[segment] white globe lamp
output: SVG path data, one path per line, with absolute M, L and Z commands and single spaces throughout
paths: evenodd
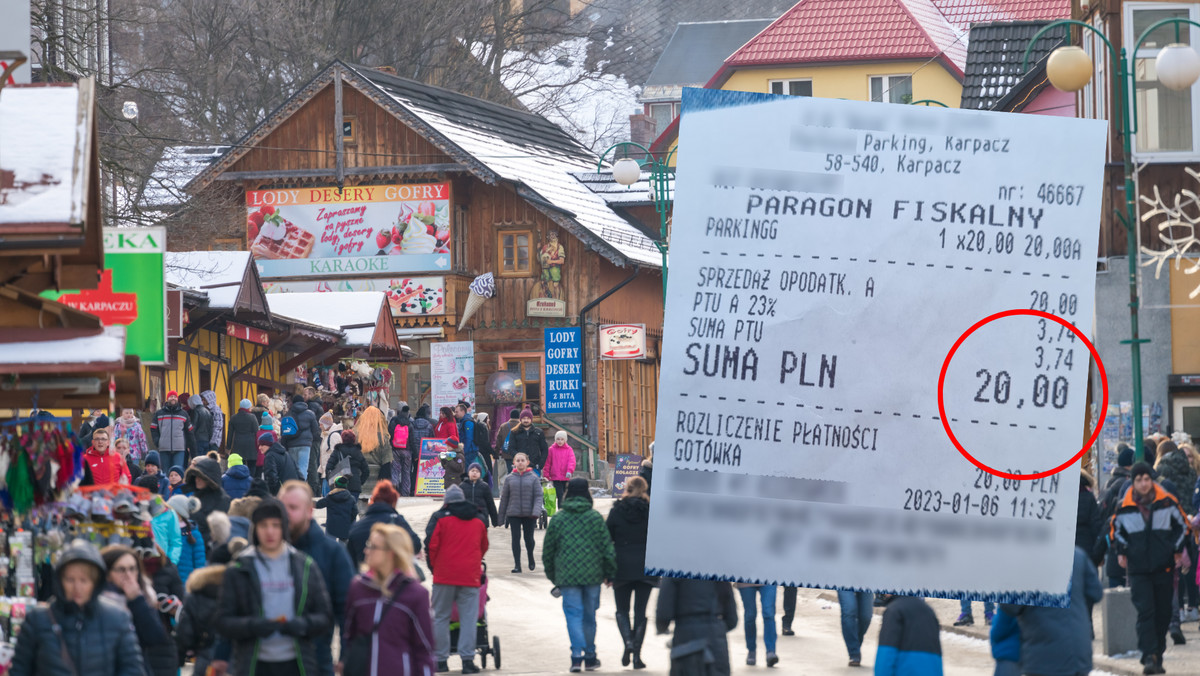
M 614 180 L 619 184 L 626 186 L 630 186 L 639 180 L 641 173 L 641 168 L 638 162 L 630 158 L 622 158 L 613 164 L 612 172 Z
M 1182 90 L 1191 87 L 1200 77 L 1200 55 L 1188 45 L 1177 43 L 1172 43 L 1161 49 L 1156 59 L 1156 74 L 1159 81 L 1172 90 Z

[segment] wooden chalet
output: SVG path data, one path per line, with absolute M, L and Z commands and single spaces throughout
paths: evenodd
M 616 206 L 578 177 L 596 170 L 598 156 L 542 117 L 364 67 L 334 62 L 185 185 L 190 196 L 234 204 L 203 222 L 168 222 L 169 228 L 208 228 L 215 249 L 232 242 L 251 252 L 271 298 L 275 292 L 304 292 L 381 290 L 388 294 L 396 334 L 414 356 L 397 367 L 391 402 L 405 401 L 414 409 L 430 399 L 430 344 L 439 341 L 474 341 L 477 409 L 492 413 L 494 431 L 512 406 L 492 406 L 483 384 L 497 369 L 511 372 L 524 380 L 526 404 L 540 412 L 546 399 L 544 328 L 584 326 L 585 414 L 545 415 L 541 422 L 567 430 L 604 454 L 643 453 L 653 434 L 662 320 L 661 256 L 647 233 L 657 232 L 657 216 L 643 205 Z M 424 238 L 420 228 L 390 230 L 395 220 L 367 218 L 357 225 L 370 236 L 355 255 L 313 260 L 286 260 L 295 250 L 307 256 L 324 244 L 276 239 L 276 250 L 263 244 L 265 235 L 253 236 L 260 227 L 271 227 L 271 212 L 256 215 L 251 202 L 274 190 L 351 202 L 366 198 L 368 187 L 404 192 L 405 188 L 431 190 L 445 200 L 430 206 L 429 234 L 437 246 L 432 255 L 384 255 L 408 252 L 408 237 Z M 645 324 L 649 338 L 645 358 L 631 361 L 597 361 L 597 326 L 605 324 Z M 489 271 L 495 276 L 495 295 L 466 321 L 461 321 L 472 280 Z M 424 291 L 426 304 L 408 303 L 414 284 Z M 294 212 L 283 205 L 280 219 Z

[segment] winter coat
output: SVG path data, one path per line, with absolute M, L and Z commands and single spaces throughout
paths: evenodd
M 465 500 L 445 505 L 449 514 L 438 520 L 428 543 L 427 560 L 433 576 L 433 584 L 473 587 L 479 587 L 481 583 L 482 561 L 489 547 L 486 528 L 477 517 L 475 505 Z
M 419 409 L 418 416 L 412 419 L 412 423 L 413 429 L 416 434 L 416 452 L 419 452 L 421 441 L 426 438 L 433 438 L 435 429 L 433 421 L 426 416 L 422 416 Z M 428 410 L 423 406 L 421 410 Z
M 1110 522 L 1109 529 L 1110 541 L 1116 554 L 1127 556 L 1127 574 L 1138 574 L 1172 570 L 1175 566 L 1174 555 L 1182 551 L 1188 530 L 1186 516 L 1174 497 L 1156 482 L 1153 487 L 1154 495 L 1149 506 L 1150 513 L 1149 528 L 1134 500 L 1132 486 L 1126 493 Z
M 398 414 L 393 417 L 388 426 L 389 442 L 395 438 L 395 430 L 401 426 L 407 426 L 409 430 L 407 442 L 402 449 L 393 445 L 393 453 L 406 452 L 411 457 L 419 453 L 419 439 L 411 418 L 405 414 Z
M 328 431 L 323 433 L 321 443 L 319 448 L 318 467 L 319 476 L 325 479 L 331 479 L 328 470 L 328 462 L 333 453 L 335 448 L 342 443 L 342 436 L 343 426 L 339 423 L 332 425 Z
M 352 582 L 349 593 L 346 620 L 342 633 L 347 639 L 347 643 L 360 636 L 370 636 L 372 642 L 370 671 L 362 676 L 378 676 L 393 673 L 430 675 L 435 669 L 435 638 L 433 634 L 429 593 L 417 581 L 397 572 L 383 586 L 369 574 L 358 575 Z M 372 636 L 377 617 L 380 618 L 377 632 Z
M 206 544 L 211 541 L 207 519 L 208 515 L 214 511 L 228 512 L 231 500 L 222 487 L 222 475 L 219 461 L 204 457 L 196 461 L 193 466 L 188 469 L 185 475 L 185 492 L 199 499 L 201 503 L 200 509 L 192 514 L 191 518 L 195 520 Z M 204 479 L 207 485 L 203 490 L 197 489 L 196 481 L 198 477 Z
M 130 455 L 135 462 L 139 462 L 146 457 L 149 450 L 146 436 L 141 424 L 136 418 L 130 425 L 126 426 L 122 418 L 118 418 L 111 429 L 113 433 L 113 446 L 118 439 L 127 439 L 129 443 Z
M 165 405 L 154 414 L 151 425 L 151 433 L 157 450 L 169 452 L 182 452 L 195 448 L 194 427 L 189 416 L 178 403 L 174 405 Z
M 279 631 L 282 626 L 273 619 L 262 616 L 262 586 L 253 558 L 258 555 L 257 548 L 252 546 L 244 549 L 226 569 L 219 598 L 219 607 L 215 629 L 234 643 L 230 674 L 237 676 L 249 676 L 255 672 L 259 642 Z M 289 547 L 288 553 L 295 590 L 295 617 L 289 624 L 296 646 L 297 664 L 303 674 L 316 675 L 320 673 L 316 655 L 316 640 L 330 632 L 333 608 L 319 569 L 310 557 Z
M 211 415 L 213 420 L 212 430 L 209 439 L 212 448 L 219 449 L 223 448 L 225 437 L 225 414 L 219 406 L 216 400 L 216 393 L 212 390 L 207 390 L 200 393 L 205 406 Z
M 367 461 L 363 454 L 361 445 L 357 443 L 352 444 L 340 443 L 334 449 L 326 465 L 326 476 L 332 478 L 337 465 L 341 462 L 343 457 L 349 457 L 352 474 L 348 476 L 347 491 L 357 494 L 361 492 L 363 484 L 369 477 L 369 469 Z
M 343 541 L 347 541 L 357 508 L 356 501 L 353 495 L 345 489 L 335 488 L 325 497 L 317 501 L 315 507 L 326 510 L 325 530 L 330 536 Z
M 1021 654 L 1021 636 L 1019 623 L 1015 617 L 1004 611 L 1002 606 L 994 616 L 989 634 L 989 641 L 993 658 L 998 661 L 1020 662 Z
M 1103 594 L 1095 569 L 1084 550 L 1076 546 L 1070 590 L 1070 603 L 1068 608 L 1058 608 L 1003 604 L 999 609 L 1016 618 L 1020 628 L 1020 661 L 1022 673 L 1049 676 L 1071 676 L 1089 673 L 1092 669 L 1092 630 L 1090 613 L 1092 605 L 1100 601 Z
M 311 557 L 319 570 L 332 607 L 334 623 L 328 627 L 325 636 L 331 636 L 334 626 L 343 626 L 347 595 L 350 583 L 355 574 L 346 548 L 324 532 L 315 520 L 310 520 L 309 529 L 292 543 L 295 548 Z
M 251 481 L 251 475 L 249 467 L 243 464 L 232 467 L 228 469 L 222 478 L 222 487 L 231 500 L 244 497 L 250 487 Z
M 455 420 L 451 419 L 439 419 L 436 424 L 434 431 L 433 437 L 439 439 L 458 438 L 458 428 Z
M 875 668 L 875 674 L 883 676 L 939 676 L 943 673 L 938 620 L 932 608 L 921 598 L 901 596 L 885 597 L 886 610 L 883 615 L 879 637 Z M 1091 636 L 1086 630 L 1083 636 Z
M 501 523 L 506 525 L 508 517 L 534 517 L 541 516 L 544 512 L 543 495 L 539 477 L 528 467 L 522 474 L 515 470 L 503 481 L 501 498 L 498 512 Z
M 460 487 L 463 491 L 467 501 L 473 503 L 476 507 L 480 518 L 486 526 L 497 526 L 501 525 L 492 491 L 485 480 L 481 478 L 478 482 L 468 480 L 461 483 Z
M 213 448 L 211 440 L 214 429 L 214 418 L 212 413 L 206 408 L 200 395 L 193 395 L 189 401 L 190 407 L 190 415 L 193 426 L 196 454 L 202 454 Z
M 47 606 L 30 605 L 17 642 L 9 674 L 15 676 L 145 676 L 144 665 L 136 633 L 128 610 L 101 599 L 103 585 L 96 585 L 91 599 L 81 606 L 65 600 L 58 578 L 55 574 L 56 599 Z M 94 548 L 68 547 L 62 551 L 55 566 L 56 574 L 71 562 L 86 562 L 104 571 L 103 561 Z M 74 669 L 62 659 L 61 648 L 64 644 Z M 60 627 L 61 641 L 53 628 Z
M 511 433 L 518 425 L 518 421 L 514 419 L 504 423 L 498 428 L 496 438 L 494 442 L 494 447 L 501 457 L 511 464 L 513 457 L 513 452 L 511 448 Z
M 205 541 L 201 536 L 196 522 L 190 521 L 186 524 L 181 526 L 181 532 L 182 542 L 181 555 L 177 564 L 178 572 L 180 578 L 185 585 L 188 581 L 193 571 L 198 570 L 206 565 Z
M 486 426 L 480 424 L 468 416 L 456 422 L 457 436 L 463 448 L 467 465 L 479 461 L 490 467 L 492 458 L 491 449 Z
M 163 623 L 161 614 L 147 599 L 154 598 L 153 590 L 143 587 L 143 594 L 129 601 L 122 591 L 110 583 L 105 583 L 101 601 L 112 603 L 129 611 L 147 671 L 150 676 L 175 676 L 178 669 L 177 650 L 168 642 L 169 636 Z
M 320 431 L 318 419 L 304 402 L 293 403 L 288 411 L 283 415 L 292 417 L 297 423 L 298 433 L 294 436 L 283 440 L 285 447 L 311 447 L 315 439 L 319 439 Z
M 576 459 L 574 450 L 569 444 L 562 446 L 554 444 L 549 447 L 543 472 L 543 476 L 553 481 L 569 481 L 576 468 Z
M 666 633 L 674 622 L 671 676 L 730 676 L 730 667 L 726 634 L 738 625 L 738 607 L 730 584 L 725 582 L 683 578 L 664 578 L 658 594 L 655 622 L 659 633 Z
M 444 487 L 460 484 L 466 468 L 465 459 L 462 452 L 447 449 L 445 452 L 447 455 L 439 460 L 443 470 Z
M 178 565 L 182 552 L 183 539 L 178 517 L 173 509 L 169 508 L 151 519 L 151 529 L 155 543 L 165 552 L 172 564 Z
M 616 554 L 617 571 L 613 579 L 619 581 L 653 581 L 657 578 L 647 578 L 644 573 L 649 513 L 649 501 L 639 497 L 628 497 L 615 501 L 606 520 L 606 526 L 613 542 Z
M 212 659 L 213 648 L 217 639 L 216 628 L 218 620 L 219 598 L 226 565 L 213 565 L 194 571 L 186 586 L 187 592 L 175 631 L 175 642 L 181 662 L 189 651 L 195 655 L 193 674 L 200 676 L 204 675 Z
M 1195 485 L 1197 481 L 1197 476 L 1189 461 L 1186 451 L 1178 448 L 1162 456 L 1157 460 L 1155 469 L 1163 480 L 1169 481 L 1180 490 L 1184 490 Z M 1178 494 L 1176 496 L 1186 513 L 1195 515 L 1195 510 L 1190 500 L 1186 500 L 1184 495 Z
M 396 525 L 407 531 L 412 539 L 414 556 L 420 554 L 422 547 L 421 539 L 415 532 L 404 517 L 388 504 L 383 502 L 375 502 L 368 506 L 365 513 L 351 526 L 347 547 L 356 570 L 363 563 L 365 555 L 365 545 L 369 538 L 371 528 L 377 523 Z
M 230 418 L 229 427 L 228 449 L 231 453 L 235 453 L 243 457 L 246 462 L 252 463 L 257 456 L 257 436 L 259 429 L 259 420 L 247 410 L 243 409 Z
M 133 482 L 123 457 L 111 448 L 100 454 L 95 448 L 89 448 L 83 455 L 84 461 L 88 463 L 92 473 L 94 485 L 100 485 L 118 483 L 128 485 Z
M 298 480 L 300 475 L 295 462 L 281 443 L 276 442 L 268 449 L 264 462 L 264 476 L 268 489 L 272 495 L 276 495 L 284 482 L 291 480 Z
M 594 509 L 590 500 L 584 497 L 569 497 L 564 500 L 561 508 L 551 519 L 546 531 L 543 546 L 543 563 L 546 576 L 558 587 L 594 585 L 613 578 L 618 570 L 614 547 L 603 517 Z
M 653 467 L 652 460 L 646 459 L 641 463 L 638 475 L 646 481 L 647 485 L 647 495 L 651 495 L 652 483 L 652 479 Z
M 1081 487 L 1079 491 L 1077 515 L 1077 523 L 1075 539 L 1075 546 L 1082 548 L 1091 555 L 1096 549 L 1097 542 L 1102 536 L 1104 522 L 1100 513 L 1100 509 L 1092 492 Z M 1095 558 L 1095 563 L 1099 565 L 1102 555 Z
M 548 446 L 543 430 L 531 424 L 527 429 L 519 425 L 513 428 L 510 434 L 509 453 L 525 453 L 529 458 L 531 467 L 540 470 L 546 461 L 548 450 Z

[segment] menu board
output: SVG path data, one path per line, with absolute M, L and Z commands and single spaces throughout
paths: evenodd
M 419 497 L 435 497 L 444 495 L 445 490 L 444 479 L 444 469 L 440 461 L 440 453 L 448 449 L 444 439 L 427 438 L 422 440 L 419 455 L 414 496 Z
M 340 191 L 335 187 L 315 187 L 246 191 L 247 243 L 262 277 L 346 276 L 446 270 L 450 267 L 451 209 L 449 183 L 345 187 Z
M 1073 558 L 1078 468 L 1086 409 L 1098 231 L 1106 133 L 1103 121 L 689 89 L 684 92 L 656 435 L 656 471 L 646 563 L 652 573 L 1058 606 L 1065 605 Z
M 431 348 L 432 405 L 435 413 L 442 407 L 453 407 L 460 401 L 464 400 L 474 405 L 475 398 L 474 385 L 474 354 L 472 341 L 431 343 Z
M 545 409 L 546 413 L 561 413 L 582 412 L 583 400 L 582 388 L 583 374 L 581 355 L 581 328 L 544 328 L 545 366 L 545 390 L 546 394 Z

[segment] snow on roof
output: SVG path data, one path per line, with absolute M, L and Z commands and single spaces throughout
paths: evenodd
M 349 347 L 370 347 L 375 332 L 381 309 L 386 302 L 384 292 L 287 292 L 269 294 L 271 314 L 342 332 L 345 336 L 343 344 Z
M 620 185 L 614 179 L 611 171 L 599 173 L 593 171 L 583 172 L 572 172 L 573 176 L 593 192 L 603 197 L 608 204 L 621 206 L 648 205 L 654 204 L 654 197 L 650 182 L 651 173 L 647 171 L 641 172 L 639 179 L 629 186 Z M 673 174 L 669 185 L 669 191 L 673 193 L 674 188 Z
M 85 180 L 91 139 L 91 104 L 76 85 L 64 86 L 10 86 L 0 89 L 0 223 L 82 223 L 84 219 Z
M 164 147 L 163 154 L 148 178 L 139 202 L 143 208 L 169 207 L 181 205 L 189 198 L 184 187 L 210 164 L 227 151 L 231 147 L 227 145 L 210 145 L 204 146 L 181 145 Z
M 250 259 L 250 252 L 224 251 L 196 251 L 192 252 L 167 252 L 165 263 L 166 267 L 165 274 L 167 283 L 180 288 L 205 291 L 209 299 L 209 307 L 217 309 L 231 309 L 235 306 Z
M 466 96 L 438 90 L 436 98 L 429 97 L 427 86 L 362 68 L 358 73 L 372 82 L 390 97 L 500 177 L 526 186 L 534 194 L 525 196 L 539 199 L 554 208 L 566 212 L 579 224 L 632 261 L 650 267 L 661 267 L 661 259 L 657 248 L 640 231 L 609 208 L 604 199 L 572 177 L 571 172 L 595 171 L 598 157 L 578 144 L 560 143 L 548 136 L 546 142 L 538 142 L 533 133 L 519 139 L 501 132 L 488 115 L 505 116 L 510 112 L 493 110 L 500 107 Z
M 88 364 L 123 364 L 125 356 L 126 328 L 122 326 L 106 327 L 100 335 L 59 340 L 31 341 L 0 343 L 0 364 L 61 364 L 65 367 Z

